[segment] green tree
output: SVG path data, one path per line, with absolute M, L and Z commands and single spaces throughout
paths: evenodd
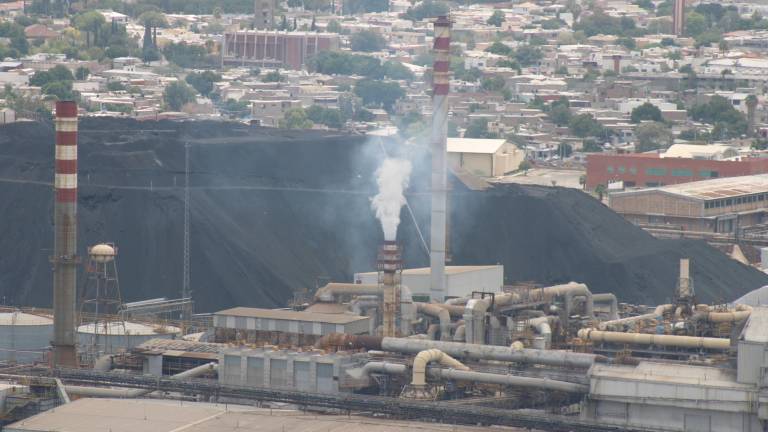
M 622 37 L 617 39 L 617 44 L 626 48 L 630 50 L 634 50 L 636 47 L 636 43 L 634 38 L 630 37 Z
M 476 118 L 469 122 L 466 129 L 464 133 L 464 138 L 497 138 L 497 135 L 488 131 L 488 120 L 484 118 Z
M 169 61 L 183 68 L 203 68 L 213 66 L 212 62 L 205 47 L 197 45 L 190 45 L 184 42 L 179 43 L 171 43 L 165 46 L 163 52 Z
M 274 70 L 276 71 L 271 71 L 266 74 L 262 77 L 262 82 L 268 83 L 273 82 L 281 82 L 285 81 L 285 77 L 280 74 L 279 70 Z
M 531 66 L 536 64 L 540 61 L 543 56 L 543 54 L 540 48 L 527 45 L 518 48 L 515 52 L 514 57 L 519 64 L 524 67 Z
M 363 100 L 363 104 L 381 106 L 387 111 L 391 111 L 392 107 L 397 100 L 405 96 L 405 91 L 396 82 L 386 82 L 367 79 L 357 82 L 354 88 L 354 93 Z
M 195 101 L 195 95 L 193 90 L 183 82 L 173 82 L 164 89 L 163 99 L 166 105 L 173 111 L 179 111 L 184 105 Z
M 313 105 L 306 110 L 306 115 L 308 119 L 315 123 L 322 124 L 330 128 L 336 129 L 340 129 L 343 125 L 344 120 L 340 110 L 336 109 L 327 108 L 317 105 Z
M 122 82 L 118 81 L 111 81 L 107 83 L 107 90 L 110 91 L 126 91 L 126 87 Z
M 99 33 L 102 26 L 106 22 L 104 17 L 101 13 L 92 10 L 81 13 L 74 18 L 74 24 L 77 29 L 86 33 L 86 44 L 89 48 L 93 42 L 94 46 L 99 44 Z
M 386 42 L 382 36 L 375 32 L 366 30 L 363 30 L 352 35 L 350 39 L 350 46 L 353 51 L 368 52 L 373 52 L 380 51 L 386 47 Z
M 46 71 L 37 71 L 30 79 L 30 85 L 41 87 L 51 82 L 64 81 L 73 81 L 74 77 L 69 69 L 62 65 L 58 65 Z
M 343 14 L 348 15 L 353 15 L 365 13 L 380 12 L 389 11 L 389 0 L 348 0 L 343 2 Z
M 75 76 L 75 78 L 80 81 L 86 80 L 90 74 L 90 72 L 89 68 L 82 66 L 81 66 L 76 69 Z
M 408 9 L 405 14 L 405 18 L 414 21 L 420 21 L 429 18 L 434 18 L 434 17 L 447 15 L 449 11 L 448 5 L 442 2 L 433 0 L 423 0 L 422 2 L 415 6 Z
M 592 139 L 585 139 L 583 142 L 583 146 L 582 150 L 585 152 L 601 152 L 603 151 L 603 147 L 596 140 Z
M 662 122 L 663 120 L 661 110 L 650 102 L 646 102 L 641 105 L 634 108 L 631 113 L 631 121 L 634 123 L 639 123 L 642 121 L 647 121 Z
M 219 108 L 219 111 L 231 118 L 237 119 L 246 117 L 250 112 L 249 106 L 248 102 L 244 101 L 238 101 L 229 97 Z
M 549 117 L 552 122 L 559 126 L 565 126 L 569 124 L 571 117 L 571 112 L 568 105 L 557 104 L 557 105 L 552 106 L 548 114 Z
M 213 90 L 215 82 L 219 82 L 222 78 L 221 75 L 211 71 L 204 71 L 202 72 L 192 72 L 186 76 L 185 81 L 195 89 L 200 94 L 207 97 Z
M 331 75 L 358 75 L 373 79 L 380 79 L 384 77 L 384 70 L 380 61 L 376 58 L 364 55 L 350 54 L 342 52 L 322 51 L 311 59 L 309 65 L 310 69 L 319 73 Z
M 398 61 L 392 60 L 387 60 L 383 65 L 383 69 L 384 75 L 391 79 L 396 80 L 401 80 L 410 81 L 414 79 L 414 74 L 406 67 L 402 63 Z
M 340 33 L 342 32 L 342 28 L 338 21 L 334 19 L 333 19 L 328 22 L 328 23 L 326 27 L 326 30 L 331 33 Z
M 714 125 L 712 135 L 714 139 L 725 139 L 738 137 L 747 133 L 748 123 L 744 114 L 735 109 L 727 99 L 721 96 L 713 96 L 707 103 L 694 105 L 689 111 L 689 115 L 695 120 Z
M 488 25 L 491 25 L 497 27 L 501 27 L 502 23 L 505 21 L 505 14 L 501 11 L 497 10 L 492 13 L 492 14 L 486 21 Z
M 499 41 L 495 41 L 489 47 L 485 49 L 485 51 L 494 54 L 508 56 L 513 54 L 513 49 L 507 45 Z
M 647 122 L 639 125 L 635 128 L 636 146 L 636 152 L 645 152 L 654 150 L 667 148 L 672 144 L 673 138 L 671 131 L 665 124 L 658 122 Z
M 523 171 L 527 176 L 527 172 L 532 168 L 532 165 L 528 160 L 524 159 L 519 163 L 518 168 L 519 171 Z
M 687 35 L 694 38 L 698 36 L 707 30 L 709 26 L 708 26 L 706 17 L 701 14 L 697 12 L 691 12 L 687 14 L 685 21 L 685 29 Z
M 74 99 L 74 95 L 72 91 L 72 81 L 52 81 L 42 86 L 42 92 L 47 95 L 55 96 L 60 100 L 70 100 Z
M 483 79 L 481 83 L 481 87 L 484 91 L 491 92 L 498 92 L 502 91 L 505 87 L 505 81 L 503 77 L 499 76 L 496 76 Z
M 569 123 L 569 128 L 574 135 L 583 138 L 589 136 L 600 136 L 604 133 L 604 129 L 594 118 L 591 114 L 580 114 L 572 117 Z
M 284 118 L 279 121 L 280 128 L 287 129 L 307 129 L 312 128 L 313 122 L 309 120 L 305 111 L 303 108 L 292 108 L 285 112 Z

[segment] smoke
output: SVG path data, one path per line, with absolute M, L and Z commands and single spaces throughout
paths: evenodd
M 401 207 L 406 203 L 404 192 L 408 186 L 412 168 L 411 164 L 408 160 L 400 159 L 386 158 L 376 172 L 376 179 L 379 191 L 377 195 L 372 198 L 371 206 L 380 222 L 383 230 L 385 240 L 390 241 L 395 240 L 400 220 Z

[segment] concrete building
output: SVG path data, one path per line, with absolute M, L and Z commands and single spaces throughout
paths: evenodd
M 370 328 L 369 317 L 365 316 L 303 312 L 288 310 L 277 310 L 242 307 L 237 307 L 215 313 L 213 322 L 215 328 L 217 341 L 245 340 L 249 342 L 265 341 L 275 343 L 283 341 L 295 343 L 301 346 L 312 343 L 321 336 L 333 333 L 360 334 L 367 334 Z
M 269 30 L 274 28 L 274 24 L 276 4 L 275 0 L 254 0 L 254 24 L 256 29 L 261 30 Z
M 504 283 L 504 270 L 502 265 L 491 265 L 489 266 L 446 266 L 445 270 L 446 276 L 445 294 L 446 298 L 471 296 L 473 291 L 494 292 L 500 292 Z M 403 269 L 402 274 L 401 284 L 408 287 L 412 293 L 414 301 L 430 301 L 430 268 Z M 378 272 L 366 272 L 364 273 L 355 273 L 354 279 L 356 283 L 369 284 L 378 284 Z
M 253 120 L 258 121 L 259 125 L 266 127 L 279 127 L 279 121 L 283 119 L 286 112 L 293 108 L 299 108 L 303 106 L 300 100 L 287 98 L 289 99 L 265 100 L 251 100 L 251 115 Z
M 668 225 L 688 231 L 719 233 L 730 233 L 764 223 L 766 219 L 768 192 L 768 175 L 748 176 L 716 179 L 650 189 L 610 193 L 609 198 L 609 206 L 615 211 L 634 223 L 641 225 Z
M 519 164 L 525 159 L 525 152 L 510 144 L 504 139 L 482 139 L 460 138 L 448 138 L 447 144 L 448 158 L 449 165 L 456 168 L 461 168 L 473 174 L 483 177 L 497 177 L 518 169 Z
M 593 189 L 600 185 L 606 186 L 610 183 L 623 182 L 624 187 L 656 187 L 690 182 L 700 180 L 768 173 L 768 159 L 758 158 L 748 158 L 740 160 L 715 160 L 686 157 L 663 157 L 662 155 L 642 153 L 643 154 L 588 154 L 587 159 L 587 167 L 586 188 Z
M 340 42 L 338 34 L 303 32 L 286 32 L 255 30 L 245 30 L 234 32 L 225 32 L 222 50 L 222 64 L 227 65 L 249 65 L 263 67 L 282 67 L 299 70 L 303 67 L 308 59 L 323 51 L 333 51 L 339 49 Z

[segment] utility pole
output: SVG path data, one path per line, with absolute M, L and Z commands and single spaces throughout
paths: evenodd
M 183 273 L 182 296 L 183 299 L 191 298 L 190 283 L 190 192 L 189 185 L 190 165 L 189 152 L 190 146 L 188 142 L 185 145 L 185 176 L 184 199 L 184 227 L 183 250 Z M 191 317 L 191 307 L 184 306 L 182 313 L 182 321 L 187 322 Z

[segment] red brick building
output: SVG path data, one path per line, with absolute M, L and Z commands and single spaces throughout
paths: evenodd
M 623 181 L 625 187 L 655 187 L 716 178 L 768 173 L 768 159 L 760 158 L 746 159 L 738 161 L 724 160 L 715 160 L 669 157 L 664 158 L 657 154 L 588 154 L 587 159 L 586 187 L 591 190 L 595 189 L 598 185 L 607 185 L 612 182 Z
M 247 30 L 225 33 L 222 51 L 222 63 L 229 65 L 251 65 L 265 67 L 281 67 L 300 70 L 307 60 L 319 52 L 339 49 L 339 36 L 335 34 L 326 34 L 310 32 L 289 32 Z

